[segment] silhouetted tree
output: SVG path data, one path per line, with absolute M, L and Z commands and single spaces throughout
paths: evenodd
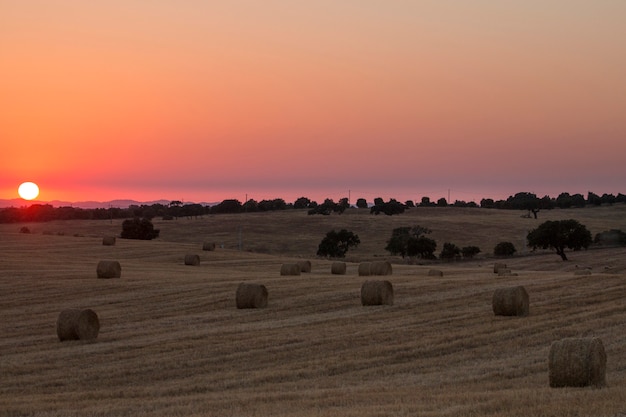
M 440 254 L 440 259 L 449 261 L 454 260 L 460 257 L 461 252 L 460 248 L 456 245 L 452 243 L 446 242 L 443 246 L 442 250 Z
M 150 240 L 158 237 L 160 230 L 155 230 L 152 223 L 149 219 L 145 218 L 141 218 L 135 217 L 136 218 L 125 220 L 122 224 L 122 232 L 120 237 L 125 239 L 129 239 Z
M 309 208 L 310 206 L 311 201 L 309 198 L 303 197 L 299 197 L 293 204 L 293 208 L 296 209 L 300 209 Z
M 392 234 L 387 243 L 385 250 L 389 252 L 393 255 L 399 255 L 403 257 L 410 256 L 419 256 L 422 258 L 429 259 L 434 257 L 434 252 L 436 249 L 436 241 L 423 236 L 432 232 L 428 229 L 420 226 L 414 226 L 412 227 L 401 227 L 393 229 Z
M 592 242 L 592 238 L 591 234 L 584 225 L 573 219 L 568 220 L 552 221 L 547 221 L 538 226 L 537 228 L 530 231 L 527 236 L 528 246 L 534 249 L 540 248 L 547 249 L 547 248 L 554 249 L 559 256 L 565 261 L 568 260 L 564 250 L 567 248 L 575 250 L 586 249 Z
M 499 242 L 494 248 L 494 255 L 499 256 L 505 257 L 506 256 L 513 256 L 516 251 L 516 249 L 512 242 L 505 241 L 503 242 Z
M 356 207 L 359 208 L 367 208 L 368 206 L 366 199 L 362 198 L 358 198 L 356 202 Z
M 338 232 L 334 230 L 327 233 L 325 237 L 322 240 L 318 247 L 317 255 L 319 256 L 335 258 L 344 258 L 346 253 L 351 248 L 356 248 L 360 243 L 359 236 L 345 229 L 342 229 Z
M 480 253 L 480 248 L 476 246 L 467 246 L 462 248 L 461 249 L 461 253 L 464 259 L 471 259 L 479 253 Z

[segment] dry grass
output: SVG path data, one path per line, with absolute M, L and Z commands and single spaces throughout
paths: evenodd
M 80 221 L 27 224 L 33 234 L 18 233 L 23 224 L 0 225 L 0 410 L 0 416 L 395 416 L 615 416 L 626 412 L 626 249 L 620 248 L 574 252 L 567 263 L 554 254 L 523 254 L 505 261 L 519 276 L 494 276 L 492 258 L 438 265 L 444 277 L 427 276 L 432 265 L 408 265 L 381 250 L 394 227 L 418 224 L 432 229 L 437 242 L 450 241 L 460 246 L 477 245 L 486 253 L 501 240 L 513 240 L 519 251 L 525 230 L 539 223 L 513 212 L 451 209 L 413 210 L 402 216 L 373 216 L 352 212 L 339 216 L 307 216 L 305 212 L 269 213 L 156 222 L 162 237 L 151 242 L 118 239 L 115 246 L 102 246 L 102 236 L 120 233 L 122 223 Z M 548 356 L 552 342 L 569 337 L 599 337 L 603 341 L 607 356 L 605 389 L 548 387 Z M 363 244 L 349 255 L 346 276 L 331 275 L 332 261 L 317 259 L 312 273 L 299 277 L 279 275 L 280 265 L 314 257 L 318 242 L 332 229 L 347 228 L 358 234 Z M 359 296 L 363 278 L 357 275 L 358 261 L 382 259 L 393 262 L 394 306 L 362 307 Z M 99 314 L 100 330 L 97 340 L 59 342 L 54 328 L 58 314 L 65 308 L 91 308 Z M 613 228 L 626 230 L 624 206 L 540 213 L 540 219 L 576 218 L 594 233 Z M 491 302 L 494 289 L 522 284 L 531 295 L 530 315 L 525 318 L 493 316 Z M 240 282 L 263 282 L 272 298 L 265 309 L 236 309 L 235 293 Z M 124 266 L 124 280 L 94 280 L 93 267 L 101 259 L 118 259 Z M 188 268 L 180 263 L 180 253 L 194 252 L 203 241 L 218 241 L 218 247 L 198 267 Z M 243 251 L 236 251 L 238 226 L 242 226 Z M 592 269 L 591 276 L 574 275 L 576 266 Z M 43 229 L 66 234 L 43 235 Z M 256 247 L 266 253 L 249 252 Z

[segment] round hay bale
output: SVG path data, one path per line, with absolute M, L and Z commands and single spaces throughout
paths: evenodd
M 370 271 L 371 275 L 383 276 L 388 275 L 392 275 L 392 267 L 390 263 L 386 261 L 379 261 L 375 262 L 371 262 L 371 269 Z
M 430 269 L 428 273 L 428 276 L 432 276 L 443 277 L 443 271 L 435 269 Z
M 529 297 L 527 292 L 523 286 L 515 286 L 512 287 L 496 289 L 492 298 L 492 306 L 494 314 L 504 316 L 527 316 L 529 313 Z
M 312 268 L 312 265 L 310 261 L 308 260 L 301 260 L 303 261 L 298 261 L 297 264 L 300 268 L 300 271 L 306 273 L 310 273 Z
M 347 270 L 347 266 L 345 262 L 334 262 L 331 266 L 331 274 L 341 275 L 345 275 Z
M 394 297 L 393 286 L 388 280 L 377 281 L 371 281 L 366 281 L 362 284 L 361 291 L 361 302 L 363 306 L 382 305 L 393 305 Z
M 107 246 L 114 246 L 116 243 L 116 237 L 114 236 L 105 236 L 102 241 L 102 245 Z
M 268 296 L 268 291 L 264 285 L 251 283 L 240 283 L 236 292 L 236 305 L 238 309 L 255 308 L 264 308 L 267 306 Z
M 73 340 L 91 340 L 97 338 L 100 326 L 97 314 L 92 309 L 66 309 L 59 314 L 56 325 L 57 334 L 60 341 Z
M 296 276 L 301 274 L 300 266 L 297 264 L 291 264 L 287 263 L 289 264 L 282 264 L 280 272 L 280 275 L 287 276 Z
M 493 273 L 498 274 L 501 269 L 506 269 L 507 267 L 505 263 L 494 263 Z
M 187 254 L 184 259 L 184 263 L 185 265 L 194 266 L 198 266 L 200 263 L 200 259 L 199 255 L 195 254 Z
M 549 355 L 549 383 L 550 387 L 578 387 L 591 386 L 599 388 L 606 385 L 606 353 L 601 339 L 593 337 L 588 338 L 566 338 L 552 343 Z
M 216 244 L 213 242 L 204 242 L 203 245 L 202 250 L 205 251 L 215 251 L 216 247 Z
M 358 275 L 361 276 L 370 276 L 371 274 L 371 262 L 363 262 L 359 264 L 358 269 Z
M 103 260 L 98 263 L 97 268 L 97 277 L 106 279 L 113 278 L 121 278 L 121 264 L 117 261 L 107 260 Z

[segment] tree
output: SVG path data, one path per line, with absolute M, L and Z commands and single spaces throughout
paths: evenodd
M 584 225 L 573 219 L 568 220 L 552 221 L 547 221 L 538 226 L 537 228 L 530 231 L 527 236 L 528 246 L 534 250 L 538 248 L 547 249 L 554 249 L 559 256 L 565 261 L 568 259 L 565 253 L 566 248 L 574 250 L 587 249 L 592 242 L 592 238 L 591 234 Z
M 513 256 L 516 251 L 516 249 L 513 243 L 504 241 L 506 242 L 499 242 L 494 248 L 494 255 L 499 256 Z
M 371 207 L 370 212 L 372 214 L 379 215 L 377 214 L 383 213 L 390 216 L 396 214 L 401 214 L 405 211 L 406 207 L 405 205 L 401 203 L 394 199 L 390 199 L 389 202 L 378 201 L 378 203 Z
M 479 253 L 480 253 L 480 248 L 476 246 L 467 246 L 462 248 L 461 249 L 461 253 L 464 259 L 471 259 Z
M 350 248 L 356 248 L 360 243 L 359 236 L 345 229 L 342 229 L 338 232 L 334 230 L 328 232 L 321 242 L 318 247 L 317 255 L 319 256 L 337 258 L 344 258 L 346 253 Z
M 134 217 L 136 218 L 125 220 L 122 224 L 122 232 L 120 238 L 129 239 L 150 240 L 158 237 L 160 231 L 157 229 L 155 230 L 151 220 L 145 218 Z
M 211 207 L 210 211 L 212 214 L 233 213 L 237 213 L 241 212 L 242 204 L 236 199 L 227 199 L 216 205 Z
M 306 197 L 300 197 L 293 203 L 293 207 L 294 209 L 298 209 L 309 208 L 311 203 L 310 199 Z
M 401 255 L 403 258 L 407 256 L 419 256 L 426 259 L 434 257 L 433 253 L 436 249 L 436 242 L 422 235 L 432 232 L 428 229 L 420 226 L 415 226 L 411 227 L 401 227 L 393 229 L 392 235 L 388 241 L 385 250 L 389 251 L 392 255 Z
M 423 259 L 436 259 L 436 256 L 434 255 L 437 245 L 436 241 L 425 236 L 416 237 L 410 237 L 407 243 L 407 256 L 418 256 Z
M 356 207 L 359 208 L 367 208 L 368 206 L 366 199 L 362 198 L 358 198 L 356 202 Z
M 452 243 L 446 242 L 443 246 L 442 250 L 440 254 L 440 259 L 447 260 L 451 261 L 459 257 L 461 252 L 460 248 L 456 245 Z

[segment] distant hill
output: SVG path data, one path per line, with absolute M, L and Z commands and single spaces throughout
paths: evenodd
M 145 202 L 141 202 L 134 200 L 127 200 L 123 199 L 106 201 L 102 202 L 96 201 L 88 201 L 70 202 L 57 200 L 47 201 L 27 201 L 17 198 L 15 199 L 0 199 L 0 208 L 13 207 L 22 207 L 29 206 L 33 204 L 49 204 L 55 207 L 68 207 L 68 206 L 87 209 L 106 208 L 112 207 L 119 208 L 127 208 L 132 205 L 148 205 L 159 204 L 168 205 L 171 200 L 158 200 Z M 204 206 L 218 204 L 216 203 L 211 203 L 201 202 L 197 204 L 200 204 Z M 185 204 L 196 204 L 193 202 L 185 202 Z

